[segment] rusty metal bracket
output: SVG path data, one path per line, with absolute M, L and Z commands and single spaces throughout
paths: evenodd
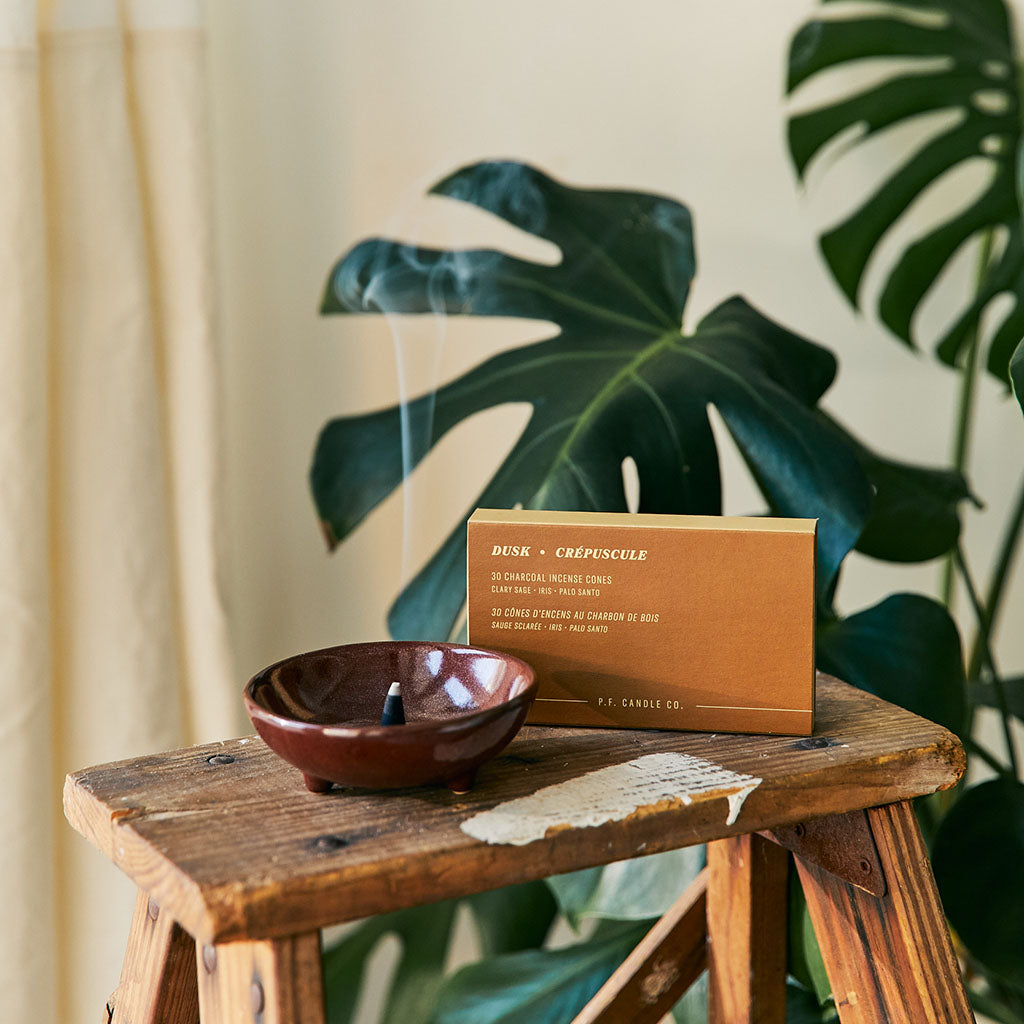
M 761 834 L 806 860 L 813 863 L 862 890 L 879 897 L 886 895 L 887 884 L 867 815 L 862 810 L 810 820 L 790 826 L 779 827 Z

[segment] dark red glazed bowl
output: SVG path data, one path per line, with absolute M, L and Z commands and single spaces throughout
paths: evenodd
M 310 790 L 325 793 L 333 782 L 345 786 L 389 789 L 443 782 L 458 793 L 472 787 L 477 769 L 506 745 L 521 727 L 538 689 L 531 666 L 511 655 L 458 644 L 411 641 L 390 641 L 339 646 L 294 656 L 263 669 L 250 680 L 244 691 L 245 706 L 258 733 L 272 750 L 301 771 Z M 381 726 L 379 722 L 386 694 L 392 681 L 401 682 L 406 726 Z

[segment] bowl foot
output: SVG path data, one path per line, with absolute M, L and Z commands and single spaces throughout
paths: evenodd
M 463 794 L 469 792 L 474 786 L 476 775 L 476 770 L 474 770 L 447 781 L 447 786 L 454 794 Z
M 307 773 L 303 773 L 303 778 L 307 789 L 314 793 L 325 793 L 331 790 L 333 783 L 328 780 Z

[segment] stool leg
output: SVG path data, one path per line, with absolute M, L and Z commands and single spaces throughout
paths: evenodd
M 708 1018 L 710 1024 L 785 1024 L 788 851 L 752 833 L 708 843 L 709 878 L 707 900 L 709 951 Z
M 140 889 L 137 899 L 118 987 L 107 1006 L 106 1020 L 113 1024 L 197 1024 L 199 1017 L 195 964 L 194 942 L 189 934 Z
M 705 969 L 707 956 L 706 893 L 708 872 L 706 868 L 658 921 L 601 988 L 572 1020 L 571 1024 L 658 1024 Z
M 275 940 L 242 941 L 197 947 L 200 1016 L 203 1024 L 324 1024 L 325 1018 L 320 933 L 316 931 Z
M 887 893 L 879 898 L 847 883 L 823 869 L 796 856 L 796 863 L 842 1024 L 963 1024 L 974 1021 L 953 951 L 950 936 L 913 808 L 908 801 L 870 809 L 866 812 L 887 884 Z

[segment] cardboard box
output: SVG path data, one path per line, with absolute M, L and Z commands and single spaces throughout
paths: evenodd
M 814 610 L 815 520 L 479 509 L 468 524 L 468 634 L 471 644 L 512 652 L 535 667 L 541 688 L 528 721 L 535 723 L 808 735 L 812 731 L 814 702 Z

